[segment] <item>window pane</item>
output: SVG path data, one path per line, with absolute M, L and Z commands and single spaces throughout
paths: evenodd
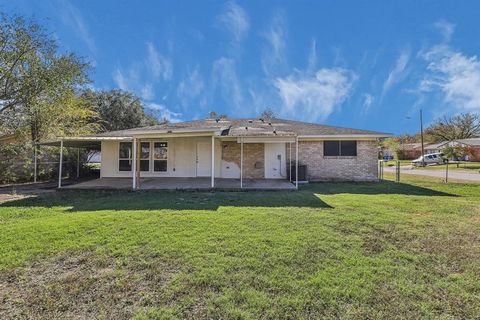
M 119 158 L 124 159 L 131 159 L 132 157 L 132 143 L 126 142 L 122 142 L 120 143 L 119 154 Z
M 131 171 L 132 167 L 132 161 L 130 160 L 120 160 L 119 163 L 119 171 Z
M 339 141 L 324 141 L 324 156 L 339 156 L 340 154 L 339 145 Z
M 148 142 L 141 142 L 141 159 L 149 159 L 150 145 L 150 143 Z
M 140 160 L 140 171 L 149 171 L 149 160 Z
M 167 158 L 167 147 L 168 147 L 166 142 L 155 142 L 154 144 L 154 148 L 153 159 L 156 160 L 166 160 Z
M 158 160 L 154 161 L 154 171 L 166 172 L 167 170 L 167 160 Z
M 341 141 L 341 155 L 344 156 L 356 156 L 357 154 L 357 145 L 356 141 Z

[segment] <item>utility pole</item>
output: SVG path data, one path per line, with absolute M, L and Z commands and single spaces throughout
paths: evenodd
M 423 127 L 423 116 L 422 109 L 420 109 L 420 119 L 421 137 L 421 142 L 422 160 L 422 164 L 423 168 L 425 165 L 425 161 L 424 154 L 425 156 L 424 149 L 424 144 Z

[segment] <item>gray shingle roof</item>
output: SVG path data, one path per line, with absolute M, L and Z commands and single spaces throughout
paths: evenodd
M 297 135 L 302 136 L 347 135 L 369 135 L 388 136 L 391 134 L 366 130 L 339 127 L 289 120 L 280 119 L 276 118 L 262 121 L 261 119 L 246 118 L 244 119 L 223 119 L 219 120 L 213 119 L 196 120 L 184 122 L 166 124 L 116 131 L 107 132 L 96 135 L 106 137 L 129 137 L 140 132 L 166 130 L 170 130 L 174 131 L 179 130 L 222 130 L 222 135 L 227 136 L 293 136 Z

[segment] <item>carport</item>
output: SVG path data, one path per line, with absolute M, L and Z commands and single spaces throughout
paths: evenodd
M 59 167 L 58 184 L 58 188 L 62 188 L 62 177 L 63 155 L 64 148 L 73 148 L 77 149 L 77 178 L 79 177 L 80 169 L 80 149 L 82 148 L 90 150 L 94 150 L 101 151 L 101 142 L 107 140 L 112 141 L 130 141 L 130 138 L 118 137 L 87 137 L 73 137 L 47 141 L 36 144 L 34 151 L 34 182 L 38 181 L 37 180 L 37 156 L 39 146 L 44 146 L 59 147 Z

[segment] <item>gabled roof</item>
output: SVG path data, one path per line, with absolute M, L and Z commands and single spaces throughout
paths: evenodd
M 217 131 L 220 135 L 225 136 L 239 137 L 244 136 L 302 136 L 308 137 L 325 136 L 339 136 L 386 137 L 391 135 L 386 133 L 357 129 L 331 126 L 297 121 L 274 118 L 269 120 L 255 119 L 246 119 L 208 119 L 166 124 L 116 131 L 107 132 L 95 135 L 103 137 L 129 137 L 139 134 L 161 132 L 178 132 L 213 131 Z

